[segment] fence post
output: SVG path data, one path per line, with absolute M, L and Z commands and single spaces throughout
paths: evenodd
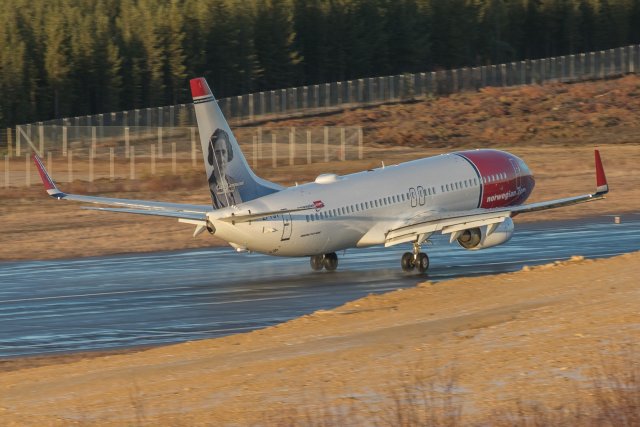
M 128 158 L 129 158 L 130 150 L 130 144 L 129 127 L 125 127 L 124 129 L 125 137 L 124 135 L 125 141 L 125 157 Z
M 176 143 L 174 142 L 171 143 L 172 149 L 172 174 L 175 175 L 177 174 L 177 168 L 176 149 Z
M 329 161 L 329 151 L 328 147 L 329 139 L 329 129 L 326 125 L 324 128 L 324 161 L 327 162 Z
M 330 97 L 331 99 L 330 85 L 329 83 L 325 83 L 324 85 L 325 89 L 325 96 L 324 103 L 324 107 L 327 108 L 330 106 Z
M 30 166 L 31 162 L 30 161 L 30 157 L 28 153 L 25 153 L 25 186 L 29 188 L 31 184 L 30 179 L 31 172 L 30 174 Z
M 196 144 L 195 131 L 196 131 L 195 127 L 191 127 L 190 129 L 191 137 L 191 152 L 192 166 L 195 167 L 196 165 L 196 155 L 197 157 L 196 150 Z
M 10 156 L 9 155 L 5 155 L 5 177 L 4 186 L 5 188 L 9 188 L 10 172 L 10 164 L 9 160 Z
M 10 157 L 12 156 L 13 146 L 12 148 L 13 144 L 12 138 L 13 136 L 12 129 L 8 127 L 7 132 L 8 152 L 8 156 Z
M 274 134 L 272 129 L 272 166 L 273 168 L 277 168 L 277 137 L 275 133 Z
M 295 127 L 291 127 L 289 137 L 289 163 L 292 167 L 293 166 L 295 162 Z
M 44 128 L 42 124 L 39 124 L 38 127 L 39 147 L 39 155 L 44 156 L 45 151 L 44 148 Z
M 634 52 L 634 48 L 635 47 L 631 46 L 628 48 L 629 50 L 627 57 L 628 67 L 629 73 L 635 73 L 635 67 Z
M 63 126 L 62 128 L 63 142 L 63 156 L 67 156 L 68 142 L 68 128 L 67 126 Z
M 130 150 L 130 178 L 131 180 L 135 180 L 135 147 L 131 145 Z
M 94 180 L 94 162 L 93 149 L 91 149 L 89 155 L 89 182 L 93 182 Z
M 73 182 L 73 150 L 69 149 L 67 153 L 68 178 L 68 182 Z
M 156 146 L 155 144 L 151 144 L 150 149 L 151 157 L 150 162 L 151 160 L 151 175 L 155 177 L 156 171 Z
M 114 156 L 114 148 L 112 147 L 109 148 L 110 169 L 110 179 L 112 182 L 115 178 Z
M 52 159 L 52 155 L 51 151 L 48 151 L 47 154 L 47 168 L 50 175 L 53 175 L 53 168 Z
M 576 80 L 575 79 L 575 54 L 574 56 L 573 54 L 569 56 L 570 60 L 569 73 L 569 79 L 572 81 Z
M 253 93 L 252 93 L 248 95 L 248 102 L 249 116 L 249 120 L 252 121 L 254 120 L 254 97 Z
M 311 164 L 312 162 L 312 153 L 311 148 L 312 138 L 311 131 L 307 129 L 306 134 L 306 139 L 307 159 L 307 164 Z
M 162 127 L 158 127 L 157 129 L 158 139 L 158 158 L 161 159 L 163 158 L 163 134 Z
M 95 158 L 96 152 L 97 137 L 96 130 L 97 130 L 95 126 L 94 125 L 91 129 L 91 151 L 90 156 Z

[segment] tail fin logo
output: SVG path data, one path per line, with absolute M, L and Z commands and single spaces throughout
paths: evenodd
M 218 128 L 213 133 L 209 139 L 208 147 L 207 162 L 211 170 L 208 180 L 214 207 L 218 208 L 235 205 L 243 202 L 239 191 L 239 189 L 245 182 L 238 182 L 229 175 L 228 171 L 233 163 L 234 155 L 233 146 L 230 141 L 229 135 L 225 130 Z
M 313 204 L 316 209 L 319 209 L 324 208 L 325 205 L 324 204 L 321 200 L 316 200 L 318 201 L 314 201 Z

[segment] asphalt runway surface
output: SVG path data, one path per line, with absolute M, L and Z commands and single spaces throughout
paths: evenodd
M 188 341 L 243 332 L 273 325 L 321 309 L 330 309 L 363 296 L 413 286 L 425 280 L 437 281 L 520 270 L 525 265 L 543 264 L 579 255 L 589 258 L 608 257 L 640 249 L 640 214 L 622 216 L 622 224 L 615 224 L 612 217 L 566 222 L 550 222 L 516 225 L 516 233 L 507 244 L 480 251 L 466 251 L 443 236 L 435 236 L 434 245 L 422 246 L 432 260 L 428 275 L 408 274 L 400 270 L 400 257 L 411 245 L 386 248 L 353 249 L 339 255 L 340 263 L 337 272 L 312 272 L 307 258 L 280 258 L 254 254 L 237 254 L 229 247 L 185 251 L 60 260 L 12 262 L 0 262 L 0 359 L 29 355 L 124 348 Z

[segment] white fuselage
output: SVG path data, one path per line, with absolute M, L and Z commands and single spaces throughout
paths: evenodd
M 220 211 L 214 211 L 208 216 L 216 230 L 216 235 L 242 249 L 280 256 L 308 256 L 328 253 L 355 247 L 363 247 L 385 243 L 386 232 L 400 226 L 414 216 L 431 212 L 466 211 L 481 207 L 483 194 L 489 183 L 467 159 L 452 153 L 342 176 L 324 175 L 312 182 L 290 188 Z M 315 205 L 320 207 L 293 213 L 279 214 L 249 222 L 233 223 L 216 221 L 216 217 L 229 214 L 228 210 L 235 211 L 237 215 Z M 519 173 L 529 173 L 525 166 L 523 170 L 509 168 L 499 175 L 505 189 L 519 178 Z M 492 183 L 497 189 L 502 188 L 496 179 Z M 507 153 L 495 152 L 502 154 L 515 157 Z

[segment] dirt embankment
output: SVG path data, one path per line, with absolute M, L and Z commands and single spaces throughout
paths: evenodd
M 618 359 L 623 345 L 640 342 L 640 252 L 603 260 L 575 260 L 494 276 L 454 280 L 364 298 L 329 311 L 322 311 L 267 329 L 223 338 L 184 343 L 130 354 L 63 359 L 51 365 L 29 368 L 29 359 L 0 374 L 0 422 L 4 425 L 132 424 L 177 425 L 244 425 L 263 422 L 290 424 L 292 418 L 303 424 L 306 416 L 319 420 L 336 410 L 349 410 L 369 420 L 378 419 L 384 424 L 396 397 L 409 387 L 423 387 L 430 400 L 452 395 L 462 423 L 493 420 L 496 412 L 520 416 L 517 401 L 529 408 L 540 407 L 553 413 L 581 402 L 589 408 L 596 393 L 606 392 L 607 383 L 594 390 L 593 372 L 607 362 Z M 637 352 L 620 367 L 639 371 Z
M 524 159 L 536 176 L 536 187 L 530 202 L 585 193 L 595 190 L 592 147 L 599 146 L 612 191 L 606 201 L 518 217 L 517 221 L 576 218 L 581 216 L 616 215 L 637 211 L 640 207 L 640 93 L 640 77 L 629 76 L 621 79 L 573 84 L 558 84 L 512 88 L 488 88 L 476 93 L 466 93 L 418 102 L 355 110 L 333 115 L 274 123 L 266 126 L 363 125 L 365 138 L 365 160 L 289 166 L 257 171 L 264 177 L 287 185 L 311 180 L 323 172 L 347 173 L 378 166 L 384 161 L 387 165 L 458 149 L 493 147 L 508 150 Z M 225 244 L 207 235 L 191 238 L 192 228 L 169 219 L 83 211 L 78 204 L 48 200 L 41 188 L 35 186 L 28 190 L 14 189 L 0 191 L 0 234 L 6 243 L 0 246 L 0 260 L 75 257 L 130 252 L 183 249 Z M 82 193 L 86 191 L 117 197 L 209 204 L 205 180 L 196 179 L 204 172 L 183 164 L 185 169 L 179 178 L 166 176 L 142 181 L 75 183 L 65 190 Z

